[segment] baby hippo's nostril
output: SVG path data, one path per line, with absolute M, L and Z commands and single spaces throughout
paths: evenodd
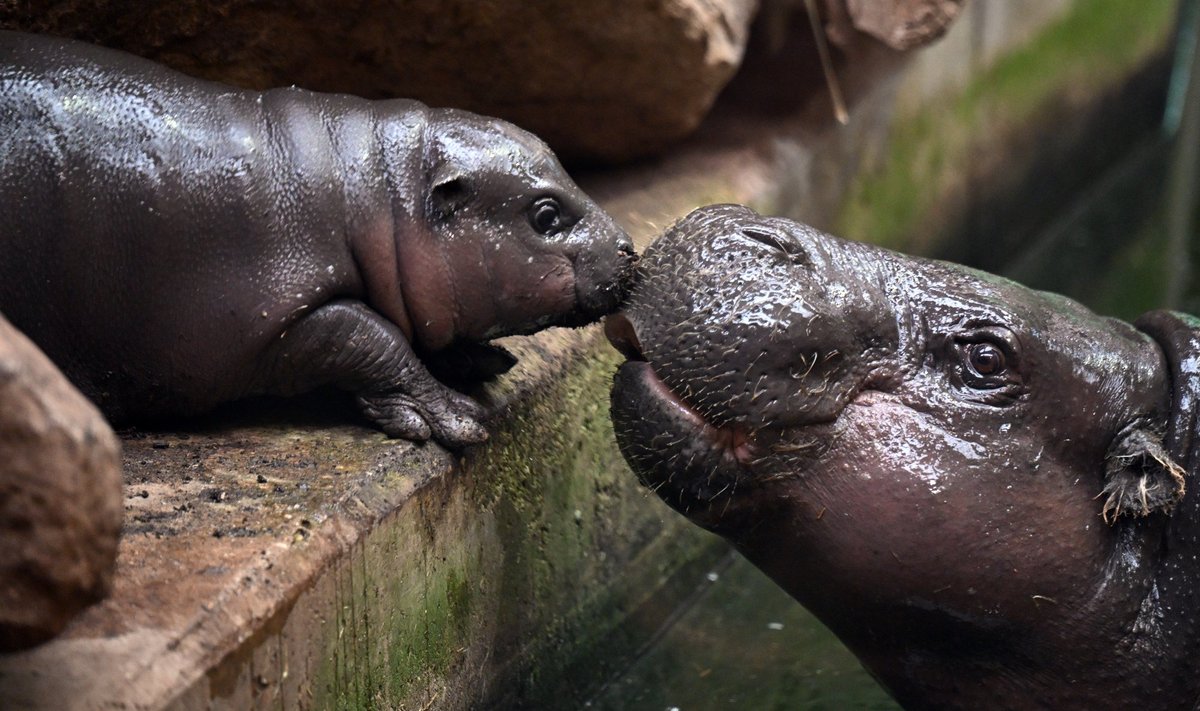
M 774 231 L 756 227 L 743 227 L 738 231 L 742 236 L 766 246 L 785 255 L 794 263 L 799 263 L 806 260 L 805 251 L 789 236 L 780 234 Z
M 635 257 L 637 256 L 633 245 L 631 241 L 627 239 L 620 239 L 617 244 L 617 248 L 618 252 L 627 257 Z

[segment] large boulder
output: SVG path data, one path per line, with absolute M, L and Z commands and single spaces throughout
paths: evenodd
M 77 37 L 149 57 L 194 75 L 254 88 L 296 84 L 313 90 L 345 92 L 372 98 L 407 96 L 437 106 L 454 106 L 508 119 L 544 137 L 557 152 L 570 158 L 614 162 L 654 153 L 695 129 L 740 62 L 757 0 L 544 0 L 411 0 L 401 3 L 373 0 L 350 4 L 333 0 L 276 1 L 202 0 L 147 4 L 115 0 L 51 0 L 39 3 L 0 3 L 0 27 Z
M 112 579 L 123 510 L 119 442 L 98 411 L 32 343 L 5 320 L 0 317 L 0 652 L 25 648 L 58 634 L 77 613 L 109 592 Z

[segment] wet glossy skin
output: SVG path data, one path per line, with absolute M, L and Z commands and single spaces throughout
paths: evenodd
M 1144 702 L 1155 708 L 1191 708 L 1198 694 L 1196 617 L 1195 498 L 1182 496 L 1179 474 L 1190 478 L 1197 345 L 1194 324 L 1177 314 L 1153 313 L 1134 326 L 1096 316 L 1074 302 L 974 271 L 839 240 L 787 220 L 765 218 L 737 206 L 712 206 L 688 215 L 648 249 L 624 314 L 607 319 L 609 337 L 630 356 L 613 386 L 613 417 L 621 449 L 643 482 L 689 519 L 725 537 L 835 631 L 902 703 L 911 708 L 1122 708 Z
M 580 325 L 612 309 L 622 296 L 634 254 L 625 233 L 573 184 L 544 143 L 508 123 L 404 100 L 374 102 L 289 88 L 256 93 L 195 80 L 126 54 L 52 38 L 0 32 L 0 303 L 0 310 L 52 357 L 76 384 L 118 422 L 197 412 L 253 392 L 292 393 L 331 383 L 356 393 L 366 415 L 391 435 L 461 446 L 485 439 L 480 406 L 432 378 L 419 357 L 451 347 L 465 352 L 486 374 L 508 364 L 503 355 L 470 344 L 556 325 Z

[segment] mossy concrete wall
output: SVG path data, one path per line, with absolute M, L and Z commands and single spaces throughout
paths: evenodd
M 996 3 L 974 3 L 947 41 L 920 56 L 911 73 L 896 84 L 895 116 L 881 150 L 861 164 L 830 227 L 839 234 L 909 251 L 932 253 L 997 270 L 1031 235 L 1056 217 L 1070 196 L 1141 141 L 1153 136 L 1163 117 L 1167 81 L 1176 12 L 1174 1 L 1082 0 L 1071 3 L 1045 3 L 1040 12 L 1043 26 L 1012 28 L 1024 41 L 999 51 L 981 39 L 993 25 L 1003 25 Z M 961 67 L 963 73 L 945 77 L 956 87 L 951 91 L 931 89 L 923 80 L 946 67 Z
M 721 548 L 640 489 L 617 453 L 607 415 L 607 390 L 617 359 L 594 328 L 514 339 L 508 344 L 522 359 L 516 370 L 479 392 L 491 408 L 493 440 L 459 458 L 435 447 L 394 442 L 363 426 L 344 402 L 318 398 L 232 407 L 180 432 L 125 433 L 126 527 L 113 598 L 88 611 L 61 639 L 29 652 L 0 658 L 0 709 L 340 708 L 357 709 L 576 708 L 653 636 Z M 748 62 L 694 142 L 655 162 L 583 176 L 582 182 L 644 245 L 669 222 L 702 203 L 732 201 L 838 228 L 849 236 L 921 251 L 973 249 L 945 236 L 1016 195 L 1039 165 L 1037 136 L 1051 136 L 1056 156 L 1093 155 L 1093 147 L 1061 137 L 1073 126 L 1114 126 L 1133 143 L 1144 135 L 1164 85 L 1174 3 L 1075 0 L 1026 22 L 1003 23 L 978 13 L 1021 12 L 1022 4 L 973 3 L 945 40 L 914 59 L 878 49 L 839 58 L 839 78 L 852 103 L 850 126 L 837 126 L 820 84 L 779 103 L 784 87 L 768 58 Z M 979 47 L 980 26 L 989 29 L 988 51 L 971 60 L 953 47 Z M 754 97 L 764 83 L 772 89 L 768 109 Z M 1050 203 L 1029 206 L 1021 215 L 1050 212 Z M 968 65 L 962 74 L 943 71 L 949 61 Z M 801 43 L 797 62 L 812 66 Z

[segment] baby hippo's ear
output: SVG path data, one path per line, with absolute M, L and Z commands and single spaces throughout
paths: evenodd
M 1122 515 L 1145 516 L 1155 511 L 1169 512 L 1185 493 L 1184 469 L 1172 460 L 1163 445 L 1161 436 L 1142 426 L 1133 426 L 1125 430 L 1115 438 L 1106 456 L 1106 468 L 1105 485 L 1100 495 L 1106 497 L 1101 514 L 1106 522 L 1112 524 Z
M 446 172 L 439 172 L 434 178 L 430 192 L 428 212 L 433 220 L 444 221 L 462 209 L 469 201 L 469 189 L 466 178 L 456 173 Z

